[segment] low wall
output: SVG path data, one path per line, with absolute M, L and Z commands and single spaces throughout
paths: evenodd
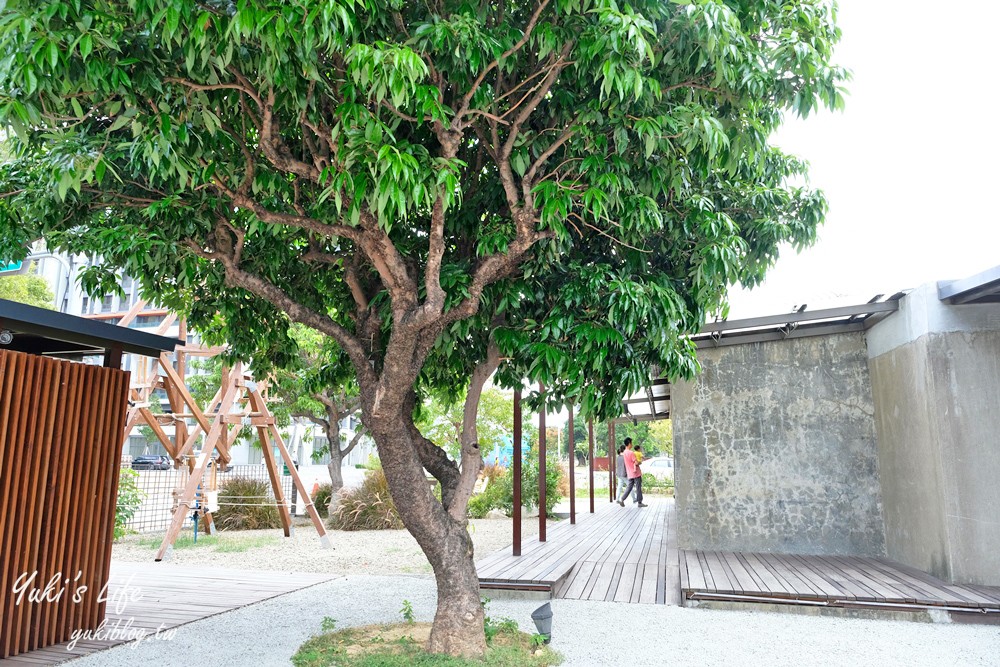
M 953 582 L 1000 586 L 1000 358 L 1000 304 L 952 306 L 939 302 L 935 286 L 924 286 L 905 297 L 897 314 L 874 327 L 869 334 L 870 364 L 877 423 L 888 557 Z
M 833 335 L 699 350 L 703 371 L 695 381 L 672 385 L 679 547 L 688 549 L 753 551 L 884 556 L 885 546 L 871 389 L 863 333 Z

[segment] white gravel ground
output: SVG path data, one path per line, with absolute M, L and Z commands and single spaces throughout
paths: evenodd
M 726 665 L 811 666 L 991 666 L 1000 665 L 1000 627 L 811 617 L 790 614 L 717 611 L 646 605 L 553 600 L 553 647 L 564 656 L 567 667 Z M 171 642 L 146 642 L 134 647 L 126 645 L 71 662 L 75 667 L 152 665 L 186 667 L 285 666 L 300 645 L 319 630 L 324 615 L 337 619 L 337 627 L 399 621 L 403 599 L 411 601 L 418 621 L 432 620 L 436 596 L 433 581 L 427 576 L 350 576 L 180 627 Z M 529 613 L 541 603 L 534 601 L 493 600 L 489 615 L 516 619 L 523 630 L 534 632 Z
M 430 565 L 412 535 L 405 530 L 357 531 L 328 531 L 332 549 L 323 549 L 313 525 L 308 522 L 297 521 L 292 537 L 285 539 L 281 530 L 241 531 L 219 531 L 217 544 L 174 549 L 170 564 L 341 574 L 431 574 Z M 512 520 L 507 518 L 489 518 L 470 521 L 476 557 L 481 558 L 510 545 L 512 540 Z M 152 560 L 162 538 L 162 533 L 129 536 L 114 544 L 112 558 L 117 561 L 148 562 Z M 538 534 L 538 516 L 526 517 L 522 523 L 522 533 L 525 539 Z M 247 546 L 246 551 L 234 552 L 231 548 L 241 545 Z M 217 545 L 231 550 L 218 552 Z

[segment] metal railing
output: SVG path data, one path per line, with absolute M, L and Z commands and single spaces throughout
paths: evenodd
M 169 526 L 177 500 L 190 475 L 186 465 L 179 469 L 159 470 L 138 470 L 137 486 L 143 494 L 143 502 L 127 524 L 129 530 L 140 533 L 146 532 L 163 531 Z M 274 503 L 274 495 L 265 465 L 233 465 L 216 473 L 216 485 L 220 490 L 226 481 L 236 478 L 247 478 L 266 482 L 270 500 Z M 297 499 L 291 475 L 281 474 L 280 481 L 284 496 L 294 514 Z M 121 463 L 122 470 L 131 469 L 132 457 L 124 456 Z M 212 470 L 206 470 L 203 476 L 202 488 L 207 490 Z M 189 515 L 185 520 L 184 527 L 190 527 L 193 519 Z

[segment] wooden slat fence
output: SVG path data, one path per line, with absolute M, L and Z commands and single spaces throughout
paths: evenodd
M 74 630 L 95 629 L 104 618 L 105 606 L 100 594 L 108 580 L 120 459 L 119 450 L 127 403 L 128 373 L 0 349 L 0 567 L 0 658 L 66 641 Z

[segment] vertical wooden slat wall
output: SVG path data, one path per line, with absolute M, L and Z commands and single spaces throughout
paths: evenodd
M 0 350 L 0 585 L 0 659 L 71 639 L 73 631 L 96 629 L 104 617 L 105 605 L 99 598 L 108 580 L 118 479 L 120 438 L 127 410 L 128 372 Z

